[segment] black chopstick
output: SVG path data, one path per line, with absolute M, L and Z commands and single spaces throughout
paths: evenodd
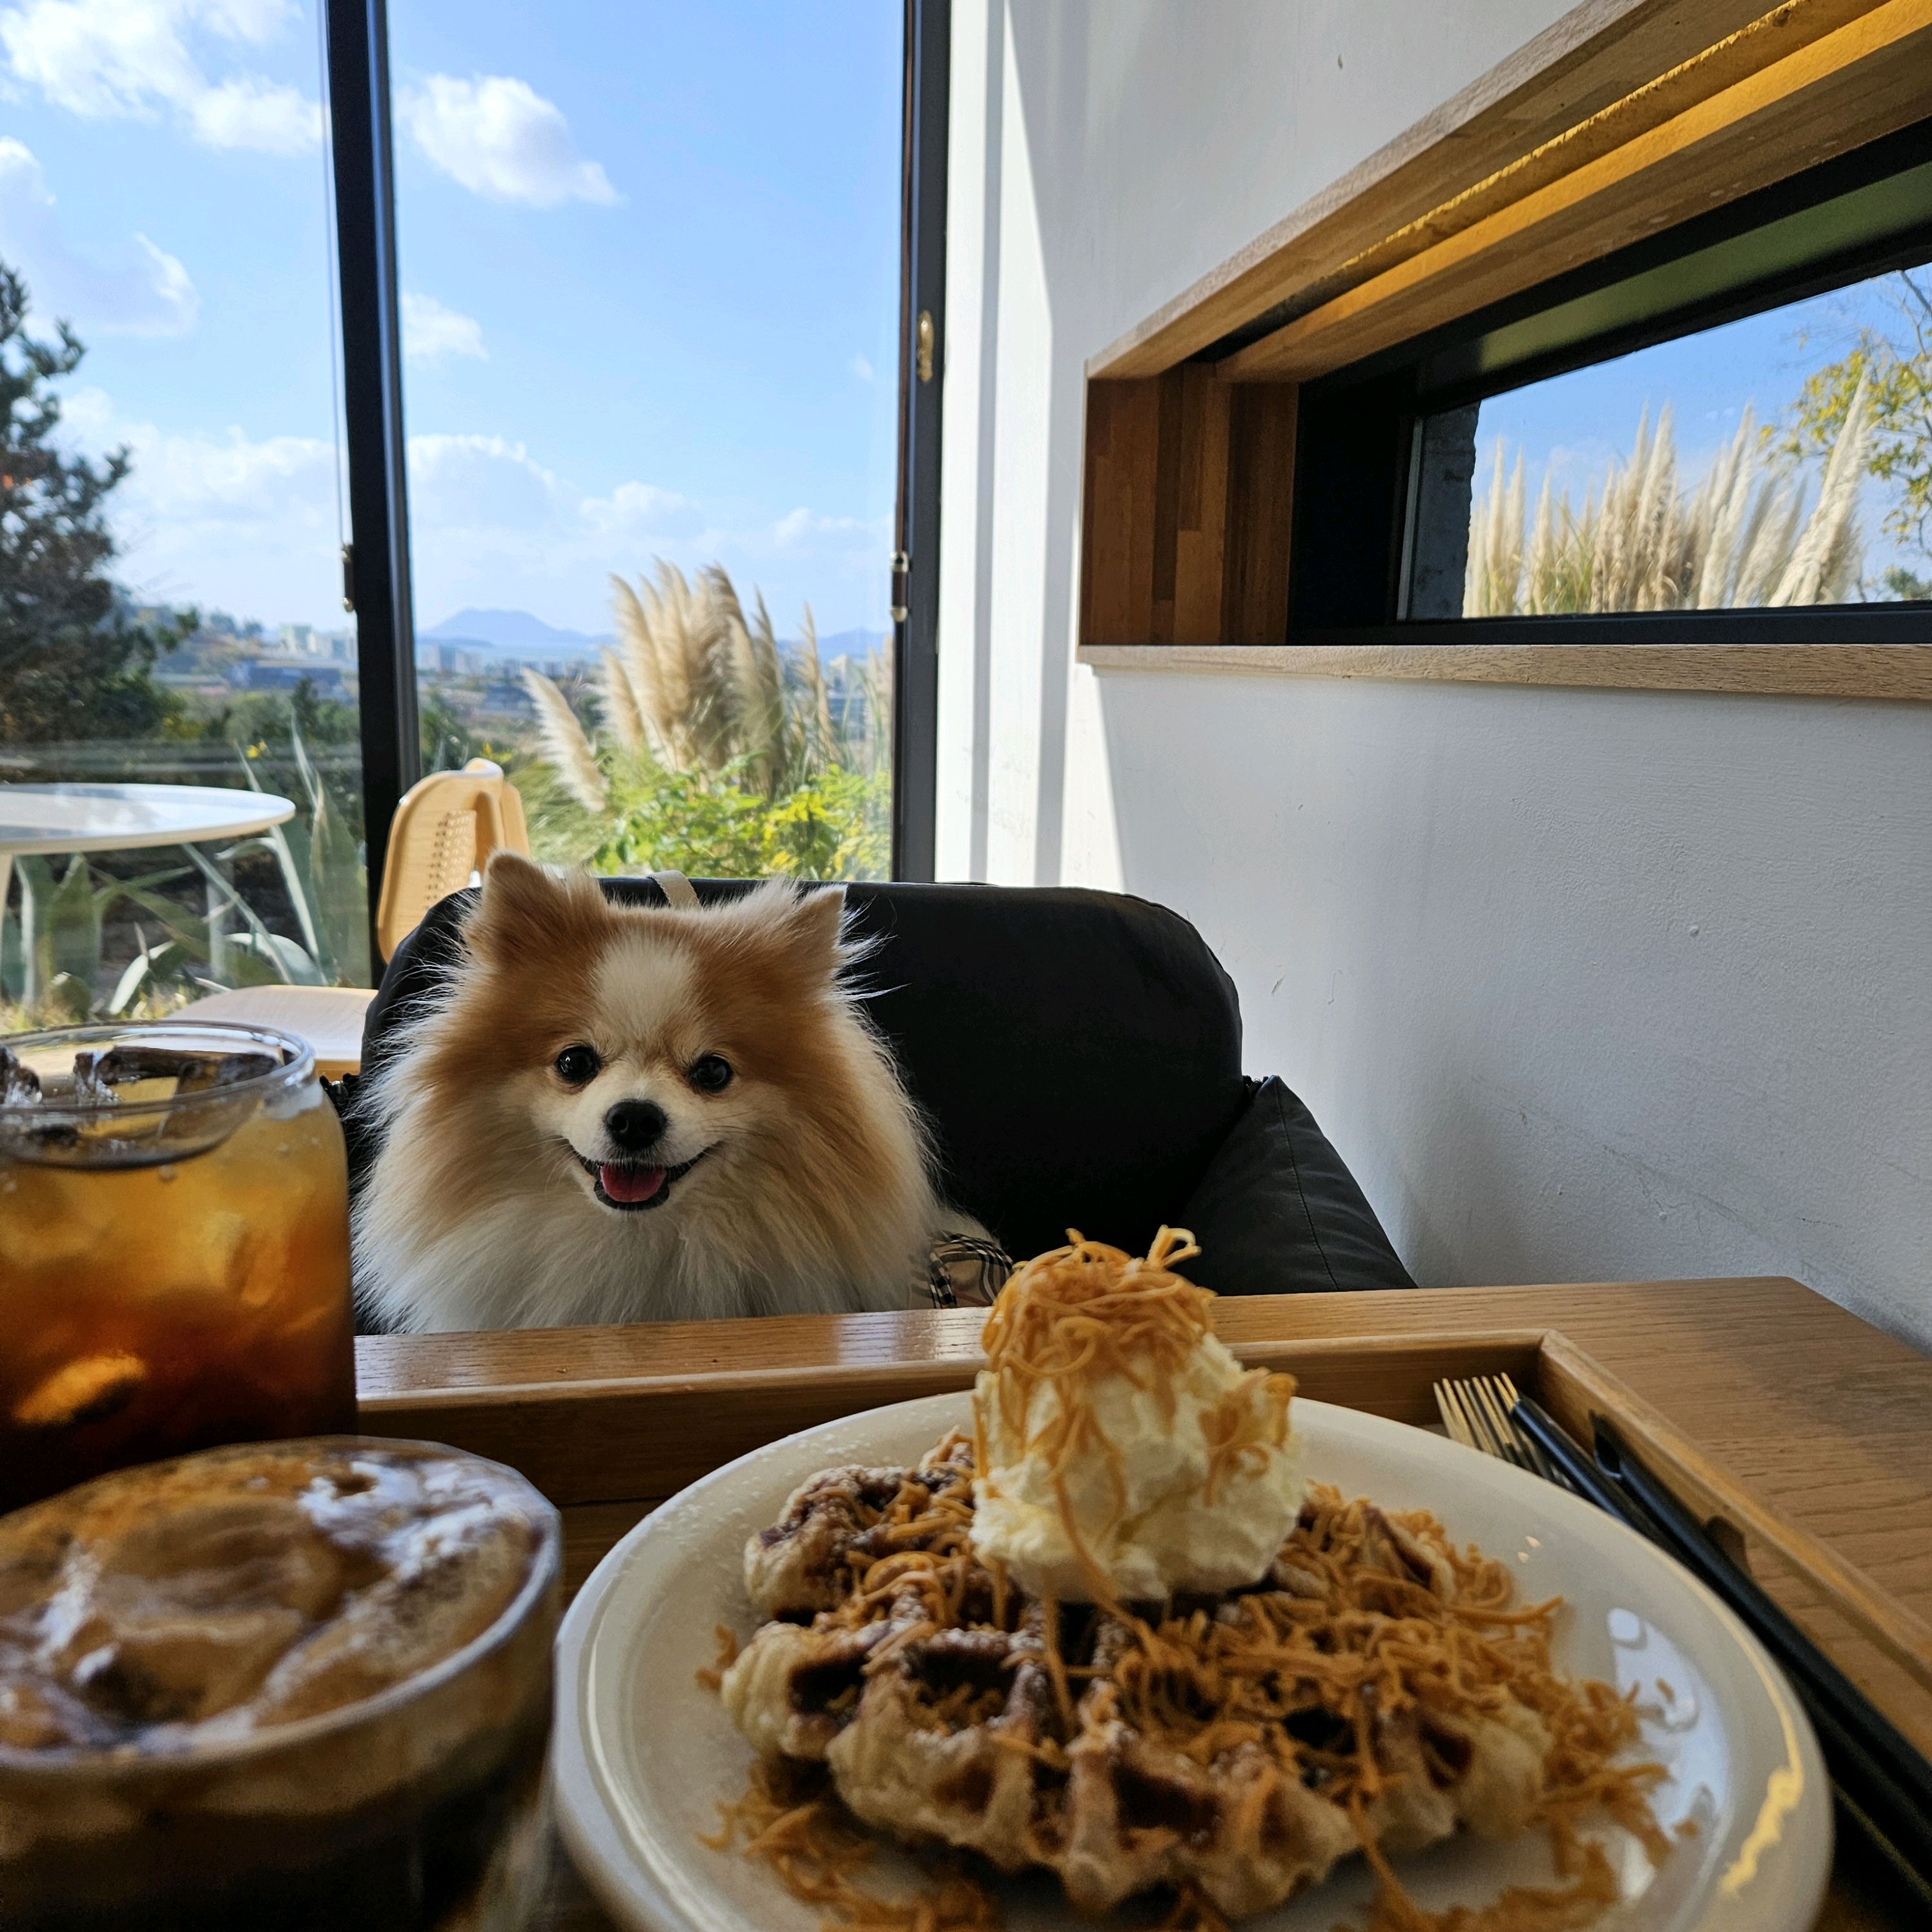
M 1601 1471 L 1569 1434 L 1532 1399 L 1519 1394 L 1510 1410 L 1510 1415 L 1538 1444 L 1571 1487 L 1607 1513 L 1620 1518 L 1650 1540 L 1660 1540 L 1657 1529 L 1604 1471 Z
M 1660 1523 L 1690 1566 L 1741 1616 L 1792 1678 L 1820 1730 L 1822 1744 L 1828 1732 L 1838 1738 L 1833 1771 L 1872 1822 L 1925 1873 L 1932 1875 L 1932 1765 L 1870 1702 L 1628 1446 L 1608 1420 L 1593 1416 L 1597 1463 Z
M 1701 1567 L 1715 1570 L 1724 1578 L 1726 1598 L 1742 1615 L 1748 1613 L 1754 1631 L 1775 1630 L 1780 1660 L 1836 1706 L 1848 1730 L 1869 1732 L 1873 1755 L 1899 1766 L 1900 1778 L 1913 1792 L 1918 1809 L 1932 1819 L 1932 1766 L 1864 1696 L 1751 1576 L 1697 1522 L 1694 1516 L 1624 1442 L 1611 1423 L 1594 1417 L 1598 1464 L 1636 1496 L 1668 1531 L 1692 1552 Z
M 1539 1404 L 1520 1395 L 1510 1414 L 1580 1492 L 1675 1556 L 1726 1602 L 1787 1672 L 1814 1724 L 1844 1814 L 1922 1900 L 1932 1904 L 1932 1766 L 1844 1676 L 1628 1448 L 1610 1423 L 1593 1416 L 1597 1452 L 1593 1460 Z

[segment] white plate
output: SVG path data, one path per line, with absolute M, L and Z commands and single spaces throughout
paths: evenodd
M 1420 1430 L 1349 1409 L 1298 1400 L 1293 1413 L 1311 1477 L 1396 1509 L 1428 1508 L 1461 1540 L 1514 1559 L 1522 1600 L 1564 1597 L 1556 1658 L 1568 1672 L 1642 1688 L 1644 1749 L 1670 1773 L 1653 1800 L 1661 1823 L 1695 1822 L 1660 1871 L 1620 1833 L 1610 1846 L 1627 1899 L 1599 1921 L 1604 1932 L 1802 1932 L 1813 1924 L 1828 1872 L 1832 1832 L 1828 1790 L 1811 1730 L 1787 1683 L 1738 1622 L 1705 1588 L 1617 1521 L 1526 1472 Z M 698 1834 L 716 1830 L 718 1801 L 742 1792 L 750 1754 L 695 1674 L 713 1655 L 718 1624 L 748 1635 L 757 1622 L 741 1581 L 746 1539 L 775 1520 L 791 1489 L 818 1470 L 844 1463 L 908 1464 L 969 1414 L 969 1397 L 956 1394 L 877 1410 L 799 1434 L 728 1465 L 668 1502 L 611 1550 L 574 1601 L 560 1634 L 555 1767 L 559 1821 L 580 1870 L 617 1922 L 642 1932 L 816 1932 L 820 1914 L 790 1898 L 765 1865 L 701 1846 Z M 1508 1883 L 1546 1882 L 1551 1874 L 1541 1833 L 1502 1844 L 1461 1837 L 1399 1868 L 1424 1906 L 1486 1903 Z M 1364 1915 L 1372 1882 L 1355 1859 L 1328 1882 L 1250 1926 L 1265 1932 L 1322 1932 Z M 1006 1923 L 1018 1932 L 1067 1923 L 1056 1884 L 1038 1880 L 1006 1888 Z M 868 1886 L 912 1868 L 890 1853 L 869 1868 Z

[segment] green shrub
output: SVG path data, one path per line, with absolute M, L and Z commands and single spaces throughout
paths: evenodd
M 886 877 L 890 868 L 890 774 L 868 777 L 834 767 L 774 797 L 746 788 L 734 766 L 716 772 L 640 766 L 613 782 L 614 813 L 610 829 L 589 858 L 593 868 L 610 874 L 671 869 L 700 877 L 754 878 L 777 876 L 811 880 Z

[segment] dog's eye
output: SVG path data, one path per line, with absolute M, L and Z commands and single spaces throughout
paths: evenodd
M 734 1077 L 734 1070 L 726 1060 L 716 1054 L 707 1054 L 697 1060 L 687 1071 L 690 1084 L 701 1091 L 716 1093 L 728 1085 Z
M 554 1064 L 556 1072 L 568 1084 L 582 1087 L 594 1078 L 602 1069 L 602 1062 L 594 1048 L 580 1044 L 568 1047 L 558 1054 Z

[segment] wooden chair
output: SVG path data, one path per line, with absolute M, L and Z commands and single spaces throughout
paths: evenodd
M 491 852 L 502 847 L 527 855 L 529 842 L 520 797 L 497 765 L 478 758 L 459 771 L 431 773 L 418 782 L 399 802 L 392 821 L 376 928 L 378 944 L 386 960 L 440 900 L 474 883 Z M 374 988 L 276 985 L 226 990 L 193 1003 L 196 1018 L 268 1026 L 307 1040 L 316 1053 L 318 1071 L 332 1079 L 360 1070 L 364 1018 Z
M 527 855 L 530 848 L 520 797 L 497 765 L 481 758 L 471 760 L 461 771 L 434 773 L 417 782 L 399 802 L 392 822 L 376 921 L 376 939 L 386 961 L 434 904 L 473 883 L 493 851 L 502 848 Z

